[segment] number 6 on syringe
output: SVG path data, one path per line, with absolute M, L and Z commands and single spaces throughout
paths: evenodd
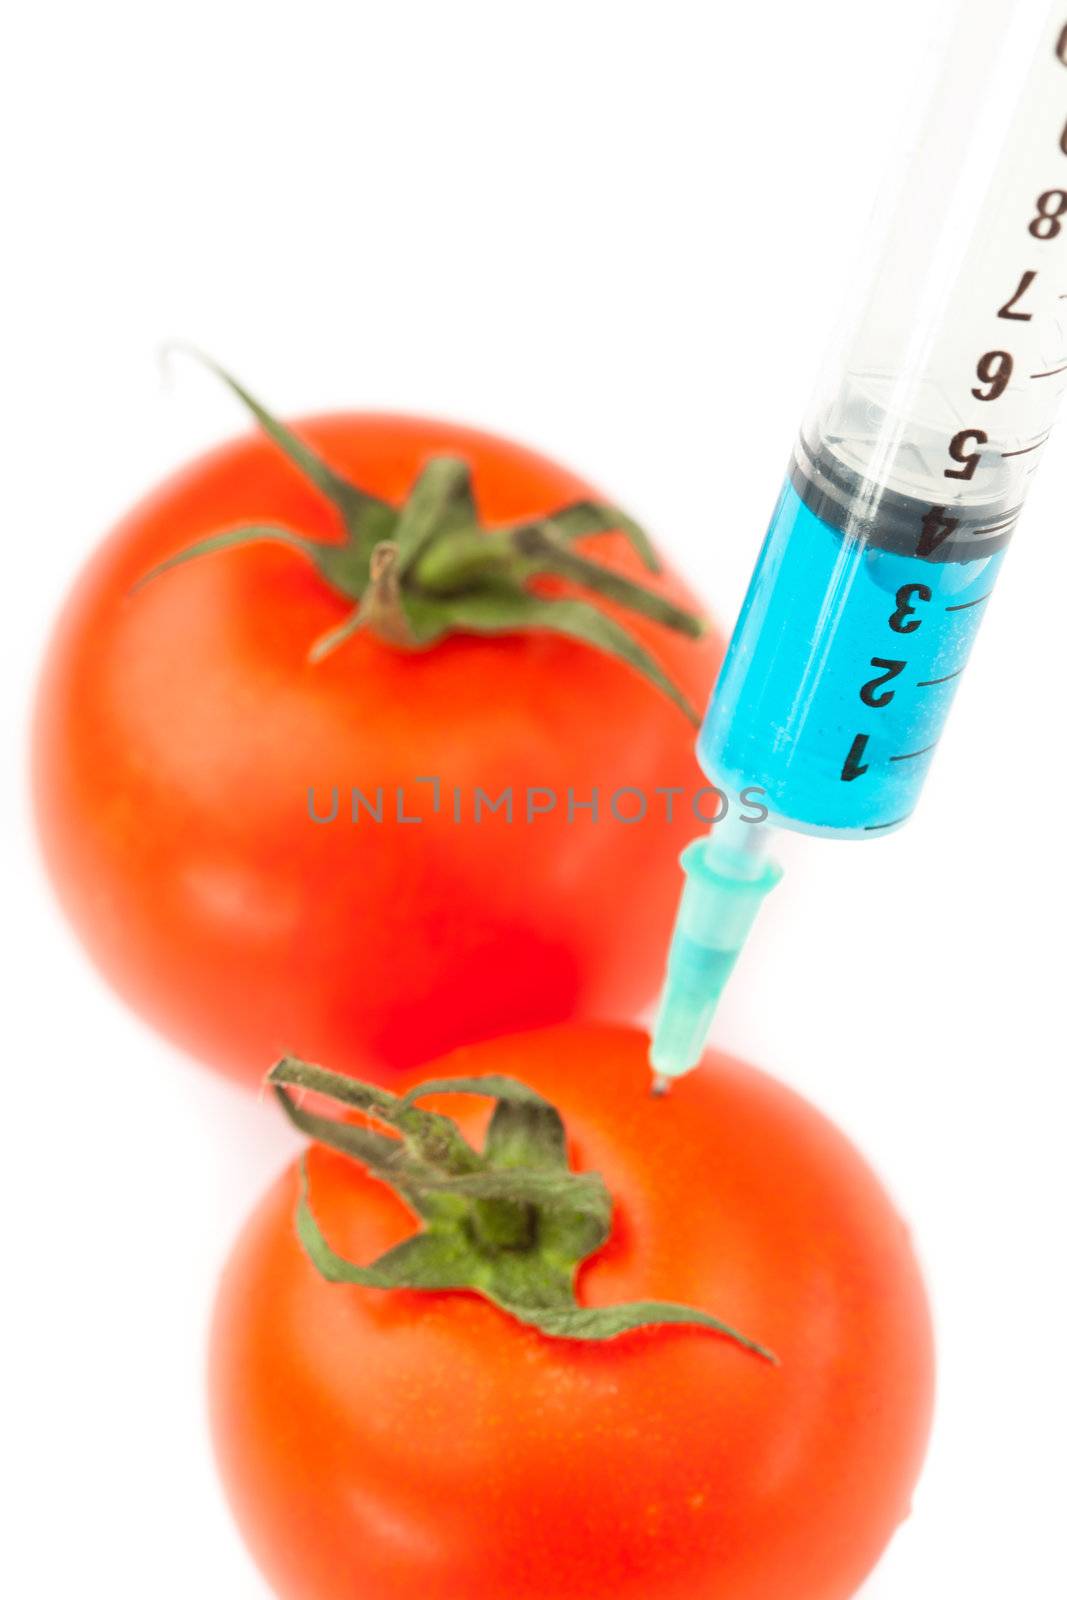
M 978 361 L 976 371 L 980 383 L 989 386 L 984 390 L 980 387 L 972 387 L 971 394 L 977 399 L 987 402 L 995 400 L 1003 393 L 1011 378 L 1014 366 L 1013 358 L 1009 352 L 1002 350 L 986 352 Z

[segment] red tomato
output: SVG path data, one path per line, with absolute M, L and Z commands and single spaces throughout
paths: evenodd
M 226 1268 L 216 1308 L 209 1366 L 213 1427 L 224 1483 L 251 1551 L 282 1600 L 693 1600 L 844 1600 L 853 1594 L 906 1514 L 924 1452 L 931 1410 L 933 1353 L 927 1303 L 906 1230 L 872 1172 L 841 1134 L 792 1092 L 738 1062 L 716 1055 L 659 1101 L 650 1096 L 646 1037 L 636 1030 L 588 1026 L 534 1032 L 461 1050 L 424 1076 L 511 1073 L 556 1103 L 567 1122 L 574 1165 L 601 1173 L 616 1203 L 613 1236 L 580 1272 L 579 1299 L 593 1306 L 655 1297 L 702 1308 L 773 1348 L 781 1363 L 775 1368 L 725 1338 L 693 1328 L 647 1328 L 596 1346 L 545 1337 L 468 1292 L 385 1291 L 327 1284 L 294 1237 L 295 1172 L 288 1172 L 254 1211 Z M 413 1218 L 392 1192 L 341 1156 L 315 1148 L 309 1161 L 312 1206 L 332 1248 L 363 1264 L 413 1232 Z M 479 1138 L 487 1115 L 482 1103 L 451 1095 L 427 1102 Z
M 581 1014 L 631 1014 L 650 999 L 660 976 L 679 882 L 676 855 L 700 827 L 691 802 L 701 783 L 687 718 L 630 667 L 575 641 L 540 633 L 491 638 L 454 634 L 427 651 L 396 649 L 365 631 L 314 665 L 308 648 L 351 608 L 298 553 L 267 543 L 201 557 L 133 589 L 154 565 L 209 534 L 255 520 L 336 542 L 338 515 L 273 446 L 256 436 L 212 453 L 169 482 L 129 515 L 82 572 L 55 632 L 40 692 L 36 727 L 35 794 L 46 859 L 66 910 L 100 969 L 135 1008 L 188 1050 L 252 1082 L 289 1050 L 363 1072 L 425 1059 L 462 1041 Z M 506 441 L 454 425 L 385 416 L 340 414 L 300 428 L 333 467 L 370 492 L 399 503 L 429 456 L 448 451 L 467 459 L 485 523 L 544 515 L 592 491 L 564 468 Z M 695 705 L 702 707 L 722 653 L 716 635 L 696 641 L 615 609 Z M 687 605 L 692 599 L 671 575 L 650 579 L 624 538 L 608 533 L 587 544 L 595 558 Z M 352 787 L 382 807 L 382 820 L 349 820 Z M 494 800 L 510 788 L 515 810 L 473 815 L 476 788 Z M 308 804 L 327 817 L 337 788 L 337 820 L 313 823 Z M 599 818 L 567 804 L 588 802 L 599 789 Z

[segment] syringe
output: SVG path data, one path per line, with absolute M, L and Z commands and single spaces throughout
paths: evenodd
M 686 875 L 651 1057 L 658 1087 L 697 1064 L 717 1003 L 764 896 L 781 875 L 767 857 L 769 824 L 834 838 L 876 838 L 902 825 L 916 802 L 1067 379 L 1067 9 L 1062 0 L 1029 53 L 1021 94 L 1006 99 L 997 75 L 1021 19 L 1011 3 L 967 1 L 862 314 L 804 424 L 697 743 L 701 764 L 729 808 L 724 821 L 682 855 Z

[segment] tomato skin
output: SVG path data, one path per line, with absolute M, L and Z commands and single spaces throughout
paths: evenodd
M 601 1346 L 546 1339 L 470 1294 L 387 1293 L 326 1284 L 305 1259 L 294 1236 L 295 1173 L 289 1170 L 253 1213 L 224 1271 L 209 1350 L 212 1423 L 222 1478 L 250 1550 L 282 1600 L 692 1600 L 844 1600 L 853 1594 L 906 1514 L 927 1441 L 933 1389 L 932 1337 L 924 1290 L 905 1228 L 871 1171 L 841 1133 L 789 1090 L 740 1063 L 716 1054 L 661 1101 L 649 1097 L 646 1036 L 634 1029 L 587 1026 L 544 1030 L 463 1049 L 418 1077 L 506 1071 L 525 1080 L 561 1107 L 576 1165 L 601 1172 L 616 1202 L 613 1238 L 582 1270 L 579 1296 L 588 1305 L 651 1297 L 695 1304 L 772 1346 L 782 1363 L 775 1369 L 726 1340 L 694 1329 L 645 1329 Z M 312 1205 L 332 1245 L 366 1262 L 414 1230 L 403 1204 L 341 1157 L 316 1149 L 310 1159 Z M 487 1108 L 460 1096 L 430 1102 L 480 1137 Z
M 206 535 L 249 521 L 273 522 L 325 540 L 341 536 L 335 514 L 268 443 L 249 436 L 198 461 L 133 511 L 86 566 L 57 625 L 39 692 L 35 738 L 35 800 L 45 857 L 65 909 L 104 975 L 139 1012 L 191 1052 L 253 1083 L 286 1050 L 365 1073 L 420 1061 L 469 1039 L 579 1015 L 635 1014 L 657 986 L 680 880 L 676 855 L 701 828 L 689 801 L 702 785 L 685 716 L 630 669 L 579 644 L 544 635 L 492 639 L 454 636 L 424 653 L 399 650 L 363 633 L 314 666 L 307 650 L 350 609 L 297 553 L 263 544 L 195 560 L 132 592 L 153 565 Z M 431 453 L 462 453 L 472 464 L 479 509 L 489 525 L 549 511 L 592 490 L 559 465 L 509 442 L 450 424 L 376 415 L 337 415 L 302 424 L 304 436 L 362 487 L 399 503 Z M 625 619 L 698 708 L 703 706 L 722 652 L 717 634 L 695 642 L 627 614 Z M 588 541 L 596 557 L 692 606 L 692 598 L 671 574 L 651 580 L 620 535 Z M 645 823 L 622 825 L 608 815 L 609 795 L 625 785 L 642 789 L 650 807 Z M 511 785 L 517 814 L 471 816 L 475 787 L 494 797 Z M 347 820 L 353 785 L 373 799 L 383 786 L 383 822 Z M 556 812 L 525 824 L 522 798 L 530 785 L 555 791 Z M 568 824 L 566 790 L 584 802 L 600 787 L 601 820 L 579 810 Z M 323 817 L 338 787 L 338 820 L 318 825 L 309 819 L 308 790 Z M 677 788 L 672 822 L 658 788 Z M 429 776 L 441 779 L 441 810 L 433 810 Z M 453 788 L 462 790 L 463 822 L 453 820 Z M 397 787 L 407 816 L 422 814 L 419 824 L 397 819 Z M 634 914 L 616 915 L 621 883 Z

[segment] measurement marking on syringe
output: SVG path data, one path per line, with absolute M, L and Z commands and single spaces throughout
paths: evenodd
M 1006 459 L 1027 454 L 1039 448 L 1048 440 L 1051 430 L 1029 446 L 1021 449 L 1009 452 L 1001 452 L 1002 459 Z
M 966 610 L 982 603 L 990 598 L 992 591 L 986 592 L 986 594 L 968 602 L 946 607 L 946 612 L 956 612 Z
M 884 823 L 865 825 L 864 831 L 878 831 L 896 826 L 907 820 L 911 813 L 909 812 L 903 816 Z
M 933 680 L 922 680 L 917 683 L 916 687 L 922 687 L 935 686 L 951 680 L 961 675 L 965 669 L 962 667 L 952 673 Z
M 1067 363 L 1054 369 L 1050 369 L 1046 371 L 1030 374 L 1031 379 L 1038 379 L 1060 374 L 1061 373 L 1067 371 Z
M 930 744 L 917 751 L 894 755 L 888 759 L 892 762 L 897 762 L 910 760 L 918 757 L 934 749 L 938 741 L 935 740 Z
M 998 532 L 1010 526 L 1017 520 L 1019 513 L 1015 512 L 998 522 L 971 530 L 973 536 Z

